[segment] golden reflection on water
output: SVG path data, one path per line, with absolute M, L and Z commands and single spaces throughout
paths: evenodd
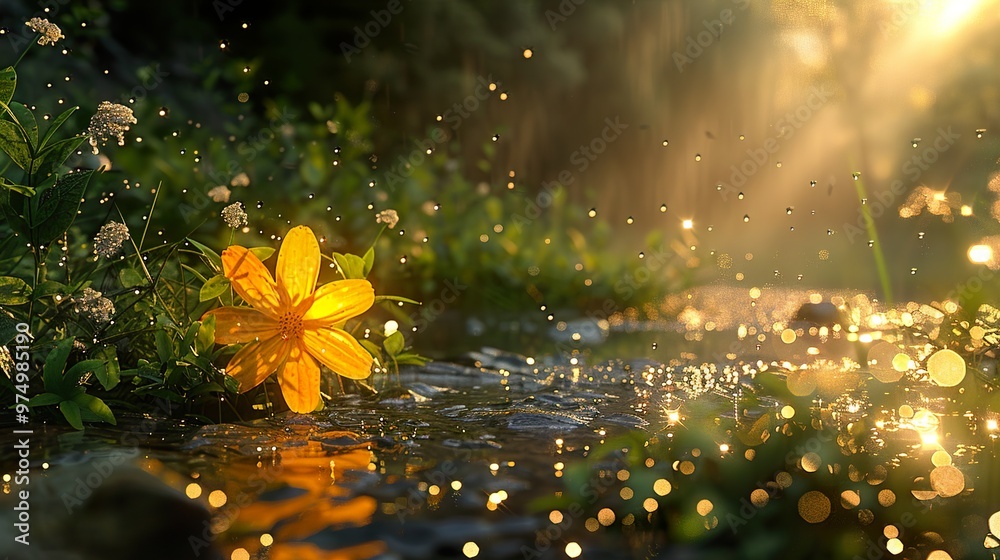
M 376 541 L 361 543 L 334 550 L 324 549 L 306 540 L 326 530 L 370 523 L 377 506 L 375 498 L 354 495 L 342 485 L 350 472 L 367 472 L 375 457 L 366 444 L 349 445 L 331 450 L 313 439 L 281 441 L 280 449 L 265 452 L 257 461 L 238 459 L 216 463 L 216 471 L 203 473 L 198 484 L 188 485 L 188 496 L 195 500 L 202 492 L 191 487 L 218 488 L 209 492 L 208 503 L 215 508 L 214 528 L 220 532 L 217 542 L 226 544 L 223 548 L 224 556 L 234 558 L 246 554 L 246 558 L 255 557 L 265 548 L 270 560 L 320 560 L 368 558 L 385 551 L 384 544 Z M 323 439 L 356 438 L 356 434 L 344 432 L 322 433 Z M 269 493 L 289 496 L 282 499 L 261 498 Z

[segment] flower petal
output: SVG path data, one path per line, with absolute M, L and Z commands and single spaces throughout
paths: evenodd
M 255 308 L 273 318 L 280 317 L 281 302 L 275 281 L 261 261 L 254 254 L 244 247 L 233 245 L 224 250 L 221 256 L 226 277 L 230 279 L 234 289 L 241 297 Z
M 317 329 L 306 329 L 303 338 L 306 350 L 319 361 L 341 376 L 353 379 L 364 379 L 370 375 L 373 362 L 373 358 L 360 344 L 355 338 L 343 330 L 332 328 L 319 328 Z
M 316 409 L 320 401 L 320 373 L 318 364 L 305 350 L 301 343 L 291 345 L 288 356 L 278 373 L 279 383 L 286 403 L 292 411 L 299 413 L 309 413 Z
M 223 307 L 206 312 L 205 316 L 214 315 L 216 320 L 215 335 L 215 343 L 222 344 L 246 343 L 269 338 L 278 334 L 278 323 L 273 319 L 255 309 L 246 307 Z
M 313 303 L 303 317 L 303 321 L 314 321 L 317 327 L 341 323 L 368 310 L 374 304 L 374 289 L 369 281 L 361 279 L 349 279 L 330 282 L 319 287 L 315 292 Z
M 291 345 L 279 336 L 275 336 L 270 338 L 251 343 L 245 346 L 234 355 L 227 366 L 226 373 L 236 378 L 240 386 L 240 392 L 246 392 L 263 382 L 286 359 Z
M 306 226 L 297 226 L 287 233 L 282 243 L 278 256 L 276 272 L 279 289 L 287 296 L 291 306 L 296 306 L 311 295 L 315 289 L 321 263 L 321 257 L 317 238 L 311 229 Z

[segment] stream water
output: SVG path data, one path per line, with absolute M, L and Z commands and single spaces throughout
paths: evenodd
M 694 341 L 681 322 L 670 325 L 619 325 L 573 351 L 528 356 L 486 347 L 376 380 L 377 394 L 334 396 L 324 411 L 310 415 L 283 414 L 251 422 L 200 426 L 153 417 L 125 416 L 114 429 L 92 428 L 81 434 L 50 426 L 36 433 L 48 455 L 31 459 L 32 538 L 48 550 L 1 550 L 12 558 L 205 558 L 247 559 L 408 558 L 523 558 L 850 557 L 872 558 L 889 549 L 906 558 L 991 557 L 999 513 L 995 415 L 960 403 L 993 403 L 990 362 L 985 359 L 960 387 L 945 387 L 922 367 L 921 345 L 910 340 L 913 361 L 894 374 L 878 364 L 878 345 L 903 337 L 887 327 L 870 342 L 850 341 L 845 336 L 810 337 L 808 323 L 798 324 L 800 336 L 740 337 L 739 326 Z M 17 495 L 0 493 L 4 531 L 13 524 Z M 3 442 L 5 491 L 15 471 L 14 446 Z M 663 359 L 605 359 L 606 354 L 627 355 L 640 345 Z M 559 348 L 558 328 L 548 342 Z

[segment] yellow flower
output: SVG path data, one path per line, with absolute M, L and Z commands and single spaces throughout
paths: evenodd
M 241 246 L 230 246 L 221 254 L 224 272 L 236 292 L 253 307 L 224 307 L 208 312 L 216 318 L 216 342 L 220 344 L 247 343 L 229 362 L 225 372 L 239 382 L 241 392 L 247 391 L 263 382 L 271 373 L 276 372 L 285 401 L 292 411 L 303 413 L 315 410 L 320 402 L 320 372 L 317 361 L 345 378 L 360 379 L 370 376 L 373 359 L 354 337 L 340 328 L 344 322 L 368 310 L 374 304 L 374 289 L 367 280 L 350 279 L 331 282 L 316 288 L 321 262 L 320 250 L 316 237 L 310 228 L 299 225 L 288 232 L 279 250 L 276 268 L 277 281 L 252 252 Z

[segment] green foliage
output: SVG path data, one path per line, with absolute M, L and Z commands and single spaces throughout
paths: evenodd
M 83 430 L 83 422 L 92 422 L 101 421 L 113 424 L 117 423 L 112 411 L 103 400 L 87 393 L 86 386 L 81 382 L 85 376 L 96 376 L 107 389 L 117 383 L 117 362 L 113 347 L 104 347 L 95 353 L 99 358 L 81 360 L 68 367 L 67 361 L 73 348 L 74 339 L 70 337 L 62 340 L 52 349 L 46 358 L 43 372 L 44 392 L 30 399 L 29 406 L 34 407 L 58 406 L 63 416 L 70 425 L 79 430 Z
M 0 71 L 0 183 L 0 211 L 4 215 L 0 262 L 6 275 L 0 277 L 0 336 L 5 343 L 15 337 L 17 323 L 27 323 L 33 338 L 32 355 L 37 357 L 41 374 L 29 382 L 30 405 L 40 413 L 56 415 L 78 430 L 93 422 L 116 423 L 116 413 L 160 411 L 205 422 L 260 414 L 257 404 L 269 404 L 263 387 L 241 396 L 236 380 L 222 368 L 238 347 L 216 345 L 214 316 L 205 313 L 215 306 L 241 304 L 224 273 L 219 248 L 228 244 L 214 235 L 220 219 L 200 231 L 197 222 L 178 229 L 185 215 L 194 223 L 198 210 L 187 216 L 183 198 L 160 197 L 160 191 L 137 207 L 126 188 L 123 196 L 96 201 L 97 206 L 111 202 L 111 212 L 83 204 L 92 180 L 106 182 L 99 172 L 103 162 L 90 160 L 80 150 L 88 138 L 74 119 L 75 106 L 52 118 L 38 119 L 31 108 L 44 103 L 21 103 L 14 67 Z M 422 358 L 406 349 L 400 333 L 378 345 L 363 341 L 378 361 L 392 371 L 400 364 L 419 363 Z M 339 272 L 345 277 L 364 278 L 375 268 L 375 247 L 369 247 L 362 257 L 345 252 L 324 251 L 326 259 L 344 263 Z M 310 185 L 329 179 L 321 152 L 313 151 L 311 161 L 302 162 L 300 176 Z M 273 260 L 274 242 L 235 240 L 236 231 L 229 230 L 229 242 L 244 245 L 261 261 Z M 123 162 L 163 161 L 157 154 L 135 149 L 115 154 Z M 171 226 L 169 239 L 153 240 L 149 225 L 161 216 Z M 184 178 L 170 161 L 166 167 L 153 168 L 156 175 L 170 179 Z M 95 230 L 113 220 L 119 223 L 98 242 L 91 243 Z M 381 296 L 386 308 L 398 302 L 417 303 L 403 297 Z M 13 389 L 9 383 L 0 383 L 0 397 Z M 363 325 L 355 320 L 348 328 L 360 329 Z M 37 123 L 49 122 L 42 131 Z M 113 211 L 120 220 L 108 219 Z

